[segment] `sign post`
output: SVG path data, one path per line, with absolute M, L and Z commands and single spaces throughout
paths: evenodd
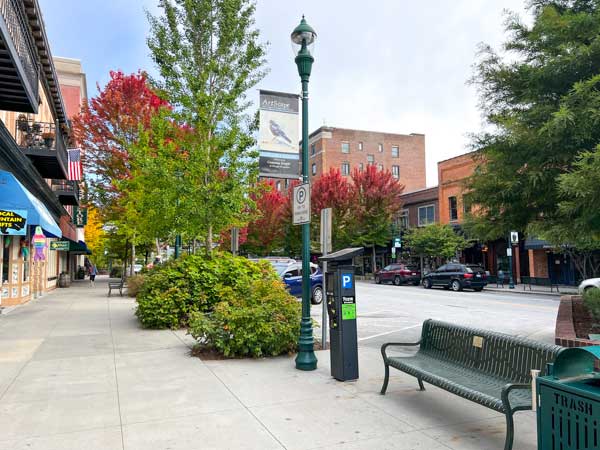
M 321 211 L 321 252 L 323 256 L 325 256 L 332 251 L 332 240 L 331 236 L 332 228 L 332 208 L 326 208 Z M 327 261 L 323 261 L 323 282 L 322 321 L 322 350 L 326 350 L 327 346 L 327 300 L 326 302 L 327 294 Z

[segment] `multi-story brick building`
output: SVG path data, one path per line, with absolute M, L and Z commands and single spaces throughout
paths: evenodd
M 388 170 L 404 185 L 407 192 L 425 188 L 426 184 L 425 151 L 425 136 L 421 134 L 412 134 L 408 135 L 356 130 L 332 127 L 321 127 L 309 135 L 309 167 L 311 179 L 316 178 L 333 168 L 337 168 L 345 176 L 349 176 L 354 169 L 362 170 L 368 165 L 375 165 L 381 170 Z
M 438 186 L 437 186 L 406 193 L 402 195 L 402 208 L 399 218 L 399 228 L 405 229 L 428 225 L 439 222 L 439 213 Z

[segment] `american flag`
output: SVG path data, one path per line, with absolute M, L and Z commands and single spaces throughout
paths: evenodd
M 68 180 L 74 180 L 79 181 L 82 177 L 82 169 L 80 153 L 80 149 L 79 148 L 75 149 L 68 149 Z

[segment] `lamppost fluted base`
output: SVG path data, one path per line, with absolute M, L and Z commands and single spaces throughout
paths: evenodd
M 314 343 L 311 318 L 303 317 L 301 321 L 301 324 L 298 353 L 295 360 L 296 365 L 296 369 L 307 371 L 315 370 L 317 367 L 317 359 L 314 350 Z

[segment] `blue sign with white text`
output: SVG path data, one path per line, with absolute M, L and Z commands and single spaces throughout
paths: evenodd
M 342 288 L 347 289 L 352 289 L 353 287 L 353 274 L 349 273 L 346 273 L 342 274 Z

